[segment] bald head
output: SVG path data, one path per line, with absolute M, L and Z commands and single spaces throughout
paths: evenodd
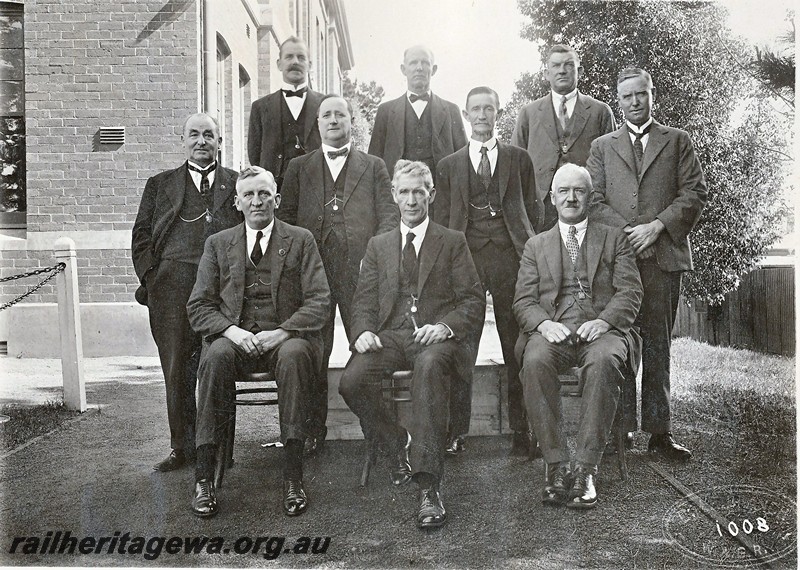
M 423 94 L 430 90 L 430 79 L 435 74 L 437 67 L 434 62 L 434 56 L 432 51 L 426 47 L 421 45 L 417 45 L 408 48 L 404 53 L 404 60 L 400 70 L 407 79 L 407 87 L 409 91 L 418 94 Z

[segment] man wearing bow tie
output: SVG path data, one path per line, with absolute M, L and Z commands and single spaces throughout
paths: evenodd
M 296 37 L 290 37 L 281 44 L 277 65 L 282 74 L 284 84 L 282 89 L 254 101 L 251 108 L 248 137 L 248 156 L 251 164 L 261 166 L 275 175 L 280 192 L 283 177 L 290 160 L 319 148 L 321 141 L 316 124 L 317 110 L 323 95 L 308 88 L 308 48 L 302 40 Z
M 158 350 L 165 381 L 168 418 L 172 451 L 166 459 L 154 466 L 157 471 L 172 471 L 193 460 L 195 452 L 195 420 L 196 416 L 195 387 L 201 340 L 190 326 L 186 311 L 186 303 L 194 284 L 205 240 L 208 236 L 242 222 L 242 214 L 234 208 L 236 172 L 218 165 L 216 158 L 221 138 L 216 120 L 202 112 L 186 119 L 181 139 L 185 148 L 187 161 L 178 168 L 155 175 L 147 180 L 132 233 L 132 260 L 141 285 L 136 292 L 136 301 L 148 307 L 151 331 Z
M 583 71 L 578 54 L 570 46 L 556 45 L 550 49 L 545 75 L 551 86 L 551 92 L 527 105 L 520 112 L 512 137 L 512 144 L 527 149 L 535 166 L 536 187 L 539 204 L 539 220 L 532 220 L 538 233 L 544 231 L 556 224 L 557 215 L 549 193 L 555 171 L 563 164 L 572 163 L 584 166 L 588 158 L 590 146 L 594 139 L 615 129 L 615 121 L 611 110 L 608 105 L 578 91 L 577 85 Z
M 331 292 L 330 316 L 323 332 L 324 355 L 314 398 L 311 418 L 313 439 L 307 442 L 308 453 L 322 445 L 326 434 L 327 400 L 327 368 L 333 345 L 335 309 L 338 305 L 348 340 L 353 340 L 350 336 L 353 298 L 358 280 L 359 269 L 369 238 L 392 229 L 399 224 L 399 211 L 392 198 L 389 176 L 384 162 L 353 147 L 351 140 L 352 107 L 342 96 L 326 95 L 319 106 L 318 123 L 322 144 L 321 148 L 291 162 L 286 172 L 278 216 L 281 220 L 310 230 L 317 241 Z
M 671 333 L 678 306 L 682 271 L 692 270 L 689 234 L 699 219 L 707 198 L 707 188 L 702 169 L 688 134 L 684 131 L 659 124 L 651 116 L 655 92 L 650 74 L 640 68 L 628 68 L 619 73 L 617 85 L 618 101 L 627 122 L 621 128 L 596 140 L 592 145 L 588 164 L 595 190 L 592 201 L 591 219 L 624 229 L 635 251 L 644 286 L 644 300 L 637 320 L 643 339 L 642 380 L 642 430 L 651 433 L 648 450 L 673 459 L 685 460 L 691 458 L 691 451 L 674 440 L 671 433 L 670 386 L 670 363 Z
M 458 106 L 433 94 L 430 89 L 430 80 L 437 70 L 432 51 L 419 44 L 406 50 L 401 70 L 407 81 L 407 93 L 394 100 L 383 103 L 378 107 L 368 153 L 383 158 L 391 175 L 399 158 L 424 162 L 435 176 L 435 168 L 438 161 L 466 145 L 467 140 Z

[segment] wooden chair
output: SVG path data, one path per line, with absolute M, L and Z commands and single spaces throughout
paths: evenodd
M 226 468 L 232 465 L 235 434 L 236 416 L 236 406 L 270 406 L 278 404 L 277 387 L 271 372 L 256 372 L 248 374 L 237 380 L 237 385 L 227 420 L 223 420 L 221 440 L 217 447 L 214 479 L 215 487 L 221 488 Z M 239 383 L 250 384 L 248 385 L 260 384 L 260 386 L 242 388 L 238 388 Z M 262 397 L 241 397 L 247 395 L 262 395 Z M 265 396 L 272 393 L 276 396 L 270 398 Z

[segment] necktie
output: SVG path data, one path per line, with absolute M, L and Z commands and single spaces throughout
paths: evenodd
M 348 152 L 348 147 L 345 146 L 335 151 L 327 151 L 327 155 L 329 159 L 333 160 L 339 157 L 347 156 Z
M 208 178 L 208 174 L 214 170 L 216 166 L 215 162 L 214 164 L 204 170 L 196 167 L 190 164 L 188 166 L 190 170 L 200 173 L 201 177 L 200 186 L 200 192 L 203 197 L 207 196 L 210 189 L 210 184 Z
M 561 125 L 562 131 L 566 131 L 568 117 L 567 116 L 567 108 L 566 104 L 567 98 L 566 96 L 562 96 L 559 108 L 559 120 Z
M 409 95 L 409 99 L 411 103 L 413 103 L 419 100 L 428 101 L 430 100 L 430 96 L 427 92 L 420 95 L 419 95 L 412 93 Z
M 635 139 L 633 145 L 637 168 L 640 168 L 642 162 L 644 149 L 643 148 L 642 138 L 649 132 L 652 123 L 638 133 L 633 132 Z
M 250 258 L 254 265 L 257 267 L 263 256 L 263 253 L 260 242 L 263 237 L 263 231 L 257 231 L 255 243 L 252 251 L 250 255 Z
M 403 250 L 402 261 L 403 269 L 408 283 L 415 285 L 414 277 L 417 259 L 416 252 L 413 242 L 415 235 L 412 231 L 407 233 L 406 243 Z
M 568 233 L 566 241 L 566 247 L 569 254 L 571 260 L 574 265 L 577 258 L 579 247 L 577 239 L 577 231 L 575 226 L 571 225 L 568 229 Z
M 490 162 L 488 158 L 488 150 L 486 146 L 481 146 L 480 151 L 481 156 L 478 168 L 477 173 L 485 189 L 488 189 L 491 181 L 491 171 Z
M 302 89 L 294 90 L 295 91 L 283 89 L 284 90 L 282 90 L 285 97 L 303 97 L 306 93 L 307 89 L 305 88 L 300 88 Z

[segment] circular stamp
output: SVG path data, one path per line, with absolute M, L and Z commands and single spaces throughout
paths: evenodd
M 663 530 L 665 538 L 674 546 L 692 559 L 712 564 L 719 567 L 734 568 L 754 567 L 786 558 L 795 552 L 797 544 L 797 520 L 796 503 L 791 499 L 764 488 L 742 485 L 730 485 L 711 488 L 697 492 L 695 497 L 716 511 L 724 520 L 716 520 L 703 512 L 697 503 L 688 498 L 677 501 L 666 513 L 663 519 Z

